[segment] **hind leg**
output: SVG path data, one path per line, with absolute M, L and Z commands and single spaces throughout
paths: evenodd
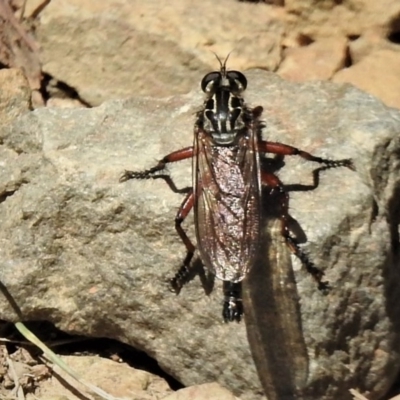
M 279 218 L 281 222 L 281 233 L 287 245 L 293 254 L 295 254 L 300 260 L 302 264 L 317 283 L 320 290 L 328 288 L 328 283 L 322 281 L 323 276 L 323 272 L 317 268 L 300 247 L 296 239 L 291 234 L 289 228 L 289 194 L 285 191 L 282 183 L 276 175 L 266 171 L 262 171 L 262 184 L 270 188 L 277 193 L 280 204 L 280 213 Z

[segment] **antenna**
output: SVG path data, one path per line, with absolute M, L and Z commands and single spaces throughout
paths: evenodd
M 226 57 L 224 61 L 224 63 L 223 64 L 221 60 L 218 56 L 214 51 L 213 53 L 217 59 L 220 65 L 220 71 L 223 76 L 227 75 L 226 74 L 226 64 L 232 51 L 230 51 Z

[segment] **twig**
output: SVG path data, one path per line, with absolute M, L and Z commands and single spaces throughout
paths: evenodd
M 34 344 L 38 347 L 43 351 L 45 357 L 53 363 L 57 365 L 76 381 L 80 383 L 88 388 L 94 393 L 106 400 L 124 400 L 113 396 L 107 393 L 101 389 L 89 383 L 82 380 L 77 373 L 73 370 L 60 358 L 52 351 L 35 335 L 21 322 L 16 322 L 15 326 L 20 333 L 28 340 Z
M 20 10 L 19 22 L 22 22 L 23 21 L 26 8 L 27 0 L 24 0 Z
M 354 389 L 349 389 L 350 393 L 354 396 L 354 400 L 369 400 L 366 397 L 361 394 L 356 390 Z

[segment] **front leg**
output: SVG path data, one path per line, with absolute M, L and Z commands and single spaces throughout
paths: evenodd
M 292 146 L 286 145 L 281 143 L 264 141 L 260 141 L 258 144 L 258 151 L 261 153 L 271 153 L 285 156 L 286 155 L 298 155 L 303 158 L 310 161 L 325 164 L 327 168 L 346 167 L 350 169 L 355 170 L 355 168 L 351 159 L 335 160 L 326 159 L 319 157 L 317 157 L 307 152 L 301 150 Z
M 169 154 L 164 157 L 153 167 L 147 170 L 143 171 L 135 171 L 125 170 L 118 181 L 123 182 L 132 179 L 148 179 L 154 176 L 155 173 L 164 170 L 166 166 L 166 164 L 183 160 L 189 158 L 193 157 L 194 152 L 193 145 L 173 152 Z

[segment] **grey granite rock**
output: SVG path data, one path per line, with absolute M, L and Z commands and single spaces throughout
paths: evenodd
M 216 281 L 214 290 L 208 297 L 198 277 L 187 284 L 178 296 L 171 293 L 166 282 L 181 264 L 186 252 L 174 229 L 174 216 L 184 196 L 171 192 L 163 180 L 117 182 L 123 169 L 140 170 L 152 166 L 156 160 L 173 150 L 191 145 L 194 114 L 202 103 L 200 90 L 188 94 L 164 99 L 139 98 L 108 102 L 94 109 L 39 109 L 19 118 L 1 131 L 0 197 L 0 281 L 14 301 L 14 309 L 3 296 L 0 301 L 0 319 L 47 320 L 68 332 L 91 336 L 115 338 L 145 351 L 157 360 L 163 369 L 187 385 L 217 380 L 243 399 L 258 399 L 262 392 L 248 346 L 244 324 L 222 324 L 221 319 L 221 282 Z M 400 112 L 386 107 L 376 99 L 349 86 L 326 83 L 291 84 L 265 72 L 255 71 L 247 74 L 249 82 L 247 98 L 250 105 L 264 105 L 265 137 L 293 145 L 323 157 L 353 158 L 357 171 L 338 169 L 324 172 L 317 190 L 291 193 L 291 213 L 308 237 L 304 247 L 318 266 L 323 269 L 334 290 L 324 297 L 296 259 L 292 259 L 301 305 L 303 330 L 310 360 L 310 384 L 321 399 L 349 399 L 348 388 L 356 387 L 379 400 L 394 380 L 399 364 L 399 319 L 398 232 L 399 154 Z M 278 175 L 287 185 L 310 184 L 313 164 L 289 156 Z M 175 182 L 181 189 L 191 184 L 191 163 L 184 161 L 168 168 Z M 184 224 L 192 238 L 194 234 L 191 215 Z

